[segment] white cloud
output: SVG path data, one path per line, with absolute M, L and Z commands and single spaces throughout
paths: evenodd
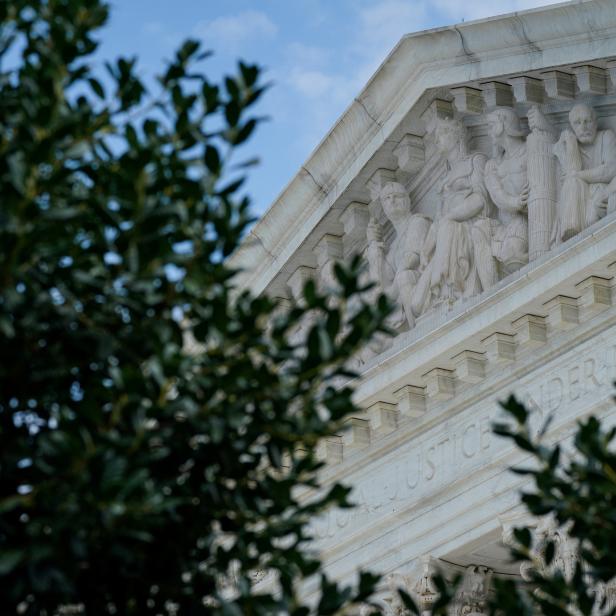
M 330 61 L 331 52 L 323 48 L 295 43 L 289 46 L 287 55 L 291 65 L 284 80 L 302 95 L 314 99 L 313 104 L 323 107 L 323 114 L 316 106 L 311 107 L 314 115 L 326 115 L 331 114 L 332 105 L 342 110 L 353 98 L 404 33 L 420 28 L 425 15 L 424 0 L 417 1 L 403 0 L 381 0 L 360 8 L 356 13 L 357 20 L 352 39 L 346 49 L 340 50 L 335 62 Z
M 397 22 L 406 22 L 413 18 L 413 7 L 408 1 L 400 0 L 383 0 L 380 2 L 372 3 L 361 10 L 359 14 L 359 20 L 364 30 L 362 34 L 370 36 L 375 34 L 379 37 L 392 31 L 398 28 Z
M 278 68 L 275 82 L 286 85 L 280 92 L 280 105 L 276 107 L 277 118 L 286 109 L 285 121 L 292 124 L 294 115 L 304 119 L 295 134 L 294 147 L 306 151 L 312 149 L 331 127 L 335 120 L 360 92 L 368 80 L 403 35 L 431 27 L 436 23 L 448 24 L 550 4 L 561 0 L 450 0 L 354 0 L 355 6 L 352 23 L 348 24 L 352 33 L 350 39 L 346 38 L 344 48 L 334 43 L 330 48 L 293 42 L 285 48 L 286 66 Z
M 168 55 L 178 49 L 184 38 L 180 33 L 171 30 L 163 23 L 159 21 L 147 21 L 142 24 L 141 31 L 144 35 L 155 40 L 157 48 L 163 52 L 163 54 Z
M 287 49 L 288 67 L 281 76 L 294 94 L 292 98 L 301 97 L 297 104 L 301 106 L 301 113 L 306 120 L 299 140 L 304 149 L 311 149 L 330 128 L 334 120 L 350 104 L 383 59 L 404 33 L 421 27 L 420 19 L 424 17 L 423 9 L 418 16 L 416 9 L 414 0 L 384 0 L 371 3 L 354 11 L 354 22 L 351 29 L 353 33 L 345 48 L 337 48 L 335 57 L 330 49 L 293 43 Z
M 291 42 L 286 49 L 286 56 L 293 62 L 299 63 L 306 66 L 316 67 L 320 67 L 330 62 L 331 50 L 312 45 L 308 45 L 298 42 Z
M 334 83 L 334 77 L 317 70 L 306 70 L 296 65 L 291 71 L 288 78 L 289 83 L 301 94 L 308 97 L 317 98 L 322 96 L 326 93 L 331 90 Z
M 359 13 L 360 30 L 357 43 L 365 47 L 368 42 L 366 53 L 371 53 L 373 49 L 385 48 L 391 49 L 403 34 L 421 29 L 424 25 L 429 4 L 424 0 L 417 1 L 401 0 L 382 0 L 378 2 L 374 2 L 362 9 Z
M 234 49 L 247 41 L 262 38 L 270 38 L 276 35 L 278 28 L 265 12 L 254 10 L 247 10 L 234 15 L 221 16 L 211 20 L 201 21 L 196 24 L 194 30 L 194 35 L 204 40 L 206 46 L 216 45 Z
M 405 34 L 423 29 L 428 26 L 429 12 L 432 0 L 373 0 L 362 7 L 357 14 L 357 27 L 355 36 L 349 47 L 351 65 L 353 66 L 353 83 L 355 87 L 353 95 L 357 95 L 388 54 Z

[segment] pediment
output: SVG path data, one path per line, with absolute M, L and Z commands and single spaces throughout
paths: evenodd
M 590 0 L 570 3 L 404 36 L 246 240 L 231 262 L 244 269 L 240 284 L 277 297 L 295 297 L 308 277 L 327 286 L 332 262 L 360 252 L 370 265 L 369 275 L 396 304 L 396 337 L 358 358 L 356 400 L 361 409 L 343 434 L 320 443 L 320 453 L 327 462 L 322 482 L 348 481 L 359 506 L 351 512 L 332 512 L 314 526 L 319 548 L 336 578 L 347 579 L 358 564 L 378 564 L 383 571 L 401 571 L 426 551 L 460 567 L 481 566 L 507 573 L 499 517 L 516 506 L 519 484 L 504 470 L 517 455 L 490 438 L 490 424 L 498 415 L 497 401 L 514 390 L 539 414 L 556 413 L 554 433 L 563 436 L 581 415 L 599 409 L 607 415 L 616 369 L 616 221 L 616 17 L 613 0 Z
M 598 138 L 609 137 L 605 144 L 587 147 L 577 142 L 582 156 L 589 148 L 616 161 L 616 143 L 612 139 L 616 125 L 616 18 L 609 1 L 595 0 L 510 15 L 404 37 L 279 197 L 250 233 L 232 260 L 232 264 L 244 269 L 240 284 L 276 297 L 289 297 L 308 274 L 324 284 L 331 260 L 360 252 L 371 264 L 371 274 L 401 307 L 423 285 L 413 307 L 403 306 L 407 317 L 395 325 L 403 333 L 441 318 L 499 287 L 519 270 L 529 271 L 535 262 L 601 219 L 609 219 L 616 206 L 616 192 L 602 201 L 596 215 L 588 214 L 596 190 L 608 188 L 611 173 L 579 188 L 594 193 L 579 197 L 580 204 L 563 206 L 561 194 L 573 185 L 562 181 L 564 163 L 555 154 L 555 143 L 572 129 L 568 115 L 574 106 L 585 105 L 597 116 Z M 391 221 L 382 208 L 382 189 L 395 182 L 409 199 L 407 219 Z M 447 232 L 441 220 L 464 205 L 469 188 L 484 204 Z M 438 142 L 438 133 L 449 126 L 450 131 L 461 127 L 452 149 L 464 146 L 463 160 L 457 161 Z M 496 111 L 513 121 L 500 139 L 489 135 Z M 429 221 L 432 246 L 410 246 L 418 232 L 427 233 L 424 221 Z M 529 127 L 529 114 L 538 114 L 547 126 Z M 521 152 L 521 166 L 508 161 L 516 149 Z M 406 283 L 393 285 L 393 276 L 410 278 Z M 464 244 L 451 252 L 446 245 L 452 241 Z M 517 212 L 510 204 L 522 195 L 522 202 Z M 381 256 L 374 246 L 374 233 L 378 234 Z M 399 263 L 410 258 L 415 250 L 417 263 Z M 572 226 L 559 233 L 558 226 Z M 592 38 L 587 32 L 595 24 Z
M 340 214 L 353 202 L 368 204 L 371 200 L 368 182 L 379 168 L 398 172 L 396 155 L 406 135 L 424 137 L 426 129 L 424 114 L 435 99 L 453 101 L 452 88 L 468 88 L 489 94 L 483 82 L 505 82 L 511 85 L 516 78 L 537 76 L 553 68 L 566 73 L 576 66 L 587 64 L 606 70 L 608 91 L 613 91 L 611 59 L 616 58 L 614 38 L 616 21 L 611 0 L 592 0 L 570 3 L 404 36 L 255 227 L 231 261 L 245 271 L 239 282 L 257 292 L 269 291 L 278 294 L 285 291 L 285 279 L 300 265 L 314 263 L 312 249 L 324 233 L 341 234 Z M 517 84 L 514 94 L 518 97 L 526 88 Z M 524 117 L 524 110 L 516 97 L 514 104 Z M 532 97 L 532 87 L 528 87 L 526 96 Z M 424 174 L 433 174 L 427 165 Z
M 285 298 L 297 295 L 308 276 L 326 286 L 332 261 L 360 252 L 370 265 L 369 274 L 399 307 L 393 326 L 400 334 L 381 348 L 368 350 L 356 367 L 365 375 L 359 392 L 363 406 L 378 401 L 396 403 L 395 390 L 402 386 L 427 387 L 432 369 L 453 370 L 457 352 L 487 353 L 485 341 L 495 333 L 515 337 L 517 320 L 525 315 L 547 319 L 545 304 L 557 296 L 581 297 L 576 287 L 591 274 L 609 275 L 590 266 L 600 237 L 610 255 L 611 230 L 616 217 L 616 143 L 616 17 L 611 0 L 589 0 L 535 10 L 404 36 L 277 200 L 251 231 L 230 263 L 243 269 L 239 283 L 259 293 Z M 591 140 L 577 137 L 569 116 L 574 107 L 593 120 Z M 383 210 L 384 199 L 393 200 L 392 187 L 405 202 L 406 215 L 393 217 Z M 422 357 L 422 345 L 439 340 L 413 370 L 404 357 Z M 458 325 L 479 315 L 481 327 L 461 329 Z M 387 361 L 389 382 L 372 378 Z M 443 331 L 458 334 L 442 346 Z M 535 280 L 541 280 L 541 287 L 530 293 Z M 575 275 L 567 260 L 579 266 Z M 495 125 L 500 123 L 499 135 L 493 135 Z M 579 258 L 588 251 L 588 264 Z M 583 179 L 571 179 L 579 170 Z

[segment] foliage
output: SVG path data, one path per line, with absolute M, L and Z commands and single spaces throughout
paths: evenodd
M 514 396 L 501 405 L 512 421 L 496 423 L 494 433 L 513 441 L 518 449 L 529 454 L 528 466 L 521 468 L 512 468 L 513 472 L 528 476 L 532 483 L 522 495 L 522 501 L 529 513 L 541 520 L 548 519 L 572 541 L 577 553 L 570 571 L 562 562 L 557 562 L 558 548 L 553 538 L 542 539 L 527 525 L 514 530 L 514 546 L 511 550 L 511 558 L 525 567 L 527 580 L 524 584 L 497 578 L 493 579 L 493 592 L 487 609 L 490 615 L 505 614 L 558 616 L 616 614 L 616 608 L 608 600 L 607 587 L 613 592 L 616 573 L 616 428 L 604 426 L 594 415 L 578 423 L 570 451 L 563 451 L 560 445 L 545 443 L 550 420 L 538 431 L 531 429 L 531 413 Z M 455 585 L 447 582 L 442 574 L 437 574 L 434 581 L 442 594 L 433 614 L 446 614 L 446 608 L 455 598 Z M 401 597 L 412 613 L 420 613 L 410 596 Z
M 355 588 L 340 588 L 322 576 L 319 604 L 309 609 L 298 598 L 298 585 L 320 571 L 320 561 L 309 550 L 309 520 L 329 506 L 349 507 L 347 488 L 337 484 L 317 498 L 315 442 L 334 432 L 354 409 L 345 365 L 361 344 L 382 327 L 389 308 L 385 299 L 365 304 L 358 280 L 360 262 L 336 269 L 339 288 L 327 296 L 309 283 L 300 302 L 285 311 L 276 301 L 234 288 L 234 273 L 225 261 L 251 222 L 248 199 L 242 195 L 242 168 L 230 166 L 230 155 L 251 136 L 259 120 L 251 110 L 264 90 L 259 67 L 240 62 L 237 74 L 213 84 L 196 67 L 205 57 L 197 40 L 185 42 L 158 79 L 154 95 L 137 75 L 135 59 L 121 58 L 108 64 L 102 77 L 93 66 L 97 32 L 107 21 L 108 8 L 103 0 L 17 0 L 0 4 L 0 130 L 0 601 L 4 613 L 56 614 L 62 605 L 77 605 L 86 614 L 330 614 L 369 595 L 376 578 L 364 572 Z M 271 574 L 278 591 L 256 591 L 252 580 L 259 570 Z M 303 322 L 305 337 L 295 331 Z

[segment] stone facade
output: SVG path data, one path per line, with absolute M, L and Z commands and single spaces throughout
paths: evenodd
M 314 524 L 316 540 L 332 576 L 348 580 L 359 565 L 379 570 L 414 593 L 426 610 L 434 598 L 428 571 L 434 565 L 465 572 L 465 582 L 454 609 L 456 614 L 482 613 L 492 576 L 524 574 L 507 560 L 507 531 L 519 518 L 518 493 L 521 479 L 505 470 L 524 456 L 493 436 L 489 427 L 499 412 L 497 402 L 513 390 L 535 409 L 535 420 L 554 415 L 548 438 L 566 441 L 579 418 L 594 412 L 613 422 L 612 386 L 616 373 L 616 14 L 614 0 L 586 0 L 405 36 L 232 258 L 244 271 L 241 283 L 257 292 L 292 298 L 309 276 L 330 285 L 332 262 L 360 252 L 369 264 L 368 274 L 398 306 L 389 323 L 398 336 L 367 349 L 355 362 L 362 375 L 356 398 L 363 410 L 343 434 L 320 445 L 327 462 L 322 481 L 342 480 L 353 485 L 357 509 L 331 512 Z M 384 584 L 381 600 L 384 613 L 405 613 Z M 565 569 L 574 552 L 562 539 L 560 563 Z M 537 524 L 539 533 L 560 533 Z

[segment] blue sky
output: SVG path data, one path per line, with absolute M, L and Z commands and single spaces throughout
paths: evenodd
M 247 189 L 252 198 L 255 214 L 262 213 L 277 196 L 403 34 L 410 32 L 553 3 L 547 0 L 174 0 L 114 0 L 110 22 L 102 34 L 101 56 L 106 58 L 122 55 L 137 55 L 143 75 L 155 74 L 183 39 L 189 37 L 200 38 L 216 55 L 204 63 L 204 70 L 214 77 L 233 70 L 238 57 L 265 67 L 265 78 L 273 84 L 260 104 L 259 113 L 269 117 L 245 149 L 244 157 L 260 156 L 261 164 L 250 172 Z

